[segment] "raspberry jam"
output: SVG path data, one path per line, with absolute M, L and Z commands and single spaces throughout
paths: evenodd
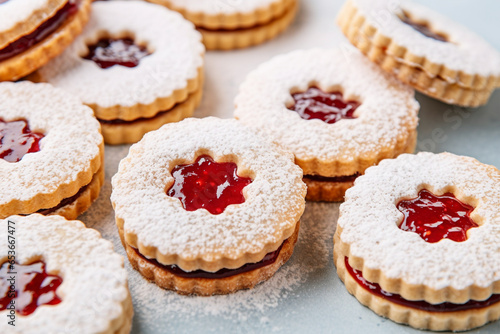
M 150 54 L 145 46 L 136 45 L 133 39 L 129 38 L 116 39 L 104 38 L 99 40 L 96 44 L 89 46 L 89 53 L 84 58 L 95 62 L 101 68 L 106 69 L 116 65 L 118 65 L 131 68 L 139 65 L 141 59 L 149 55 Z
M 201 270 L 197 270 L 189 272 L 184 271 L 175 265 L 163 265 L 158 262 L 154 259 L 147 259 L 136 250 L 135 251 L 140 257 L 156 266 L 160 267 L 174 275 L 185 278 L 195 278 L 216 279 L 220 279 L 248 272 L 273 264 L 277 259 L 283 246 L 283 243 L 276 251 L 266 254 L 264 258 L 260 261 L 256 263 L 248 263 L 239 268 L 235 269 L 229 269 L 223 268 L 216 272 L 208 272 Z
M 357 173 L 355 174 L 346 176 L 326 177 L 318 175 L 304 175 L 303 178 L 308 180 L 322 182 L 332 182 L 341 183 L 354 182 L 359 175 L 361 174 Z
M 461 202 L 451 193 L 447 193 L 441 196 L 437 196 L 426 190 L 421 190 L 418 197 L 414 199 L 400 201 L 397 206 L 398 210 L 404 214 L 404 218 L 399 228 L 405 231 L 409 231 L 417 233 L 427 242 L 434 243 L 446 238 L 457 242 L 461 242 L 467 240 L 467 231 L 478 226 L 470 217 L 470 213 L 475 209 L 473 207 Z
M 345 101 L 341 92 L 324 93 L 320 88 L 312 87 L 305 92 L 292 94 L 295 104 L 291 107 L 289 109 L 297 112 L 301 118 L 308 120 L 317 119 L 321 120 L 329 124 L 335 123 L 343 119 L 352 119 L 356 118 L 353 114 L 360 105 L 360 103 L 353 101 Z
M 172 175 L 175 179 L 174 183 L 167 192 L 168 196 L 178 198 L 182 203 L 184 208 L 188 211 L 194 211 L 203 208 L 215 215 L 223 213 L 227 206 L 234 204 L 239 204 L 244 203 L 243 188 L 251 183 L 253 179 L 237 176 L 237 165 L 231 162 L 217 163 L 209 156 L 204 155 L 197 158 L 195 162 L 191 164 L 176 166 L 172 171 Z
M 56 294 L 56 290 L 62 283 L 62 278 L 56 275 L 50 275 L 45 272 L 45 262 L 38 262 L 28 265 L 24 265 L 16 264 L 11 266 L 9 262 L 5 262 L 0 268 L 0 311 L 8 309 L 9 305 L 15 305 L 15 311 L 22 316 L 26 316 L 32 314 L 39 306 L 46 305 L 54 305 L 58 304 L 62 301 Z M 10 304 L 12 300 L 14 303 Z M 14 283 L 15 289 L 13 288 Z
M 27 50 L 47 37 L 54 32 L 72 15 L 78 11 L 78 1 L 70 0 L 53 16 L 40 25 L 37 29 L 13 42 L 0 50 L 0 61 L 2 61 L 13 57 Z
M 439 304 L 433 304 L 423 301 L 410 301 L 405 299 L 398 294 L 389 293 L 381 288 L 379 284 L 370 282 L 363 277 L 362 272 L 352 268 L 348 262 L 348 258 L 345 256 L 345 265 L 347 270 L 353 279 L 362 287 L 370 293 L 394 303 L 407 307 L 430 312 L 453 312 L 484 308 L 500 302 L 500 294 L 494 294 L 489 298 L 483 301 L 470 300 L 463 304 L 457 304 L 446 302 Z
M 401 21 L 408 25 L 425 36 L 441 42 L 448 42 L 448 41 L 447 37 L 443 34 L 432 31 L 428 23 L 419 23 L 412 20 L 407 14 L 403 13 L 404 14 L 400 17 Z
M 31 132 L 27 121 L 22 120 L 6 122 L 0 119 L 0 158 L 1 158 L 9 162 L 17 162 L 21 160 L 25 154 L 30 153 L 38 152 L 40 149 L 39 141 L 45 136 L 43 134 Z

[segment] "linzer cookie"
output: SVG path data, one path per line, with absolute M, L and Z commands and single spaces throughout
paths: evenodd
M 462 331 L 477 327 L 500 318 L 500 173 L 495 167 L 482 164 L 475 159 L 446 153 L 438 154 L 420 153 L 416 155 L 402 155 L 396 159 L 383 161 L 377 166 L 368 169 L 365 175 L 357 179 L 354 186 L 346 192 L 346 200 L 340 207 L 340 214 L 334 239 L 334 259 L 339 277 L 343 280 L 348 291 L 362 303 L 380 315 L 416 328 L 443 331 Z
M 241 289 L 251 288 L 272 276 L 291 257 L 299 232 L 299 220 L 304 210 L 306 187 L 302 180 L 302 171 L 293 162 L 293 157 L 290 153 L 260 137 L 250 129 L 233 120 L 206 119 L 188 119 L 178 123 L 166 125 L 156 131 L 146 134 L 142 140 L 131 147 L 128 156 L 120 162 L 118 173 L 112 179 L 113 190 L 111 197 L 121 238 L 132 266 L 147 279 L 166 289 L 170 289 L 182 294 L 210 295 L 231 293 Z
M 386 71 L 393 74 L 423 93 L 447 103 L 474 107 L 486 104 L 493 90 L 500 86 L 500 54 L 482 38 L 461 25 L 420 5 L 407 1 L 396 2 L 388 0 L 348 0 L 338 15 L 338 24 L 351 43 Z
M 27 2 L 14 0 L 1 0 L 0 5 L 0 81 L 13 81 L 29 74 L 45 64 L 51 59 L 60 54 L 74 39 L 82 30 L 89 17 L 91 0 L 36 0 Z
M 104 180 L 104 146 L 99 124 L 94 117 L 90 108 L 81 104 L 78 99 L 59 89 L 54 88 L 47 84 L 36 84 L 28 82 L 12 83 L 0 83 L 0 172 L 3 176 L 0 181 L 0 219 L 16 214 L 40 213 L 61 215 L 69 219 L 73 219 L 90 207 L 91 203 L 97 198 Z
M 17 334 L 60 333 L 123 334 L 130 332 L 133 313 L 133 308 L 122 257 L 114 252 L 111 242 L 104 240 L 96 230 L 86 228 L 81 221 L 68 221 L 59 216 L 45 216 L 35 214 L 24 217 L 12 216 L 0 221 L 0 288 L 0 332 Z
M 215 1 L 209 0 L 147 0 L 151 2 L 163 5 L 182 14 L 189 20 L 194 23 L 203 36 L 203 42 L 208 50 L 228 50 L 248 47 L 262 43 L 273 38 L 287 28 L 293 20 L 297 12 L 298 0 L 244 0 L 240 1 L 228 0 Z
M 240 92 L 235 101 L 236 105 L 235 117 L 242 122 L 268 135 L 275 141 L 294 153 L 296 163 L 304 170 L 304 180 L 308 187 L 307 200 L 342 201 L 346 189 L 352 186 L 356 177 L 364 173 L 365 169 L 387 158 L 393 158 L 404 152 L 413 152 L 416 142 L 419 105 L 414 98 L 414 91 L 378 68 L 357 51 L 348 58 L 339 50 L 315 50 L 297 51 L 277 57 L 263 64 L 250 74 L 240 88 Z
M 204 49 L 200 35 L 189 21 L 183 19 L 181 15 L 160 6 L 136 1 L 94 2 L 91 20 L 81 36 L 59 57 L 37 72 L 36 80 L 47 81 L 80 97 L 84 103 L 93 108 L 96 116 L 101 123 L 105 143 L 112 144 L 132 143 L 140 140 L 144 133 L 158 128 L 165 123 L 178 121 L 191 115 L 201 100 L 203 80 L 203 59 Z

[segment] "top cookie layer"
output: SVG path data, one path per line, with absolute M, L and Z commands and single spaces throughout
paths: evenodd
M 10 43 L 31 32 L 37 28 L 46 20 L 51 17 L 69 1 L 67 0 L 10 0 L 0 5 L 0 50 Z
M 65 332 L 84 333 L 116 333 L 118 329 L 112 327 L 118 323 L 124 312 L 122 305 L 129 296 L 127 285 L 127 275 L 123 265 L 123 258 L 114 252 L 111 242 L 104 240 L 96 230 L 86 228 L 81 221 L 68 221 L 59 216 L 44 216 L 36 214 L 28 216 L 12 216 L 0 222 L 0 265 L 7 260 L 7 250 L 9 250 L 8 235 L 12 237 L 8 232 L 8 221 L 11 221 L 10 226 L 15 227 L 16 251 L 16 262 L 20 264 L 29 264 L 40 260 L 46 263 L 46 271 L 50 274 L 56 274 L 64 280 L 56 291 L 63 301 L 56 305 L 39 306 L 31 315 L 18 317 L 15 327 L 10 326 L 7 321 L 0 321 L 0 332 L 5 333 L 21 333 L 25 334 Z M 6 318 L 9 310 L 0 311 L 1 318 Z
M 244 14 L 256 11 L 260 9 L 266 9 L 274 3 L 279 2 L 283 0 L 219 0 L 215 1 L 211 0 L 167 0 L 171 5 L 178 8 L 182 8 L 190 12 L 199 12 L 210 15 L 231 14 Z
M 304 170 L 304 174 L 318 174 L 324 176 L 352 175 L 379 161 L 383 157 L 392 157 L 397 153 L 405 150 L 400 145 L 406 145 L 408 138 L 414 135 L 418 120 L 417 116 L 419 105 L 414 98 L 414 91 L 381 70 L 355 50 L 346 55 L 338 49 L 332 50 L 313 49 L 297 51 L 276 57 L 260 66 L 250 74 L 240 88 L 240 92 L 235 100 L 236 106 L 235 117 L 243 122 L 267 134 L 295 154 L 296 161 Z M 357 119 L 343 120 L 333 124 L 328 124 L 320 120 L 306 120 L 301 118 L 298 113 L 286 108 L 295 105 L 291 93 L 306 91 L 310 86 L 316 86 L 325 91 L 342 91 L 345 100 L 355 100 L 362 103 L 355 112 Z
M 365 175 L 358 178 L 354 186 L 346 192 L 345 202 L 341 205 L 338 226 L 341 230 L 340 238 L 351 264 L 361 271 L 367 280 L 379 283 L 384 290 L 400 294 L 405 298 L 412 300 L 424 299 L 432 303 L 447 301 L 462 303 L 470 299 L 482 300 L 487 298 L 493 293 L 500 293 L 500 258 L 498 248 L 500 241 L 500 173 L 495 167 L 482 164 L 475 159 L 449 154 L 420 153 L 416 155 L 405 154 L 393 160 L 384 160 L 378 166 L 367 169 Z M 450 191 L 461 201 L 475 207 L 470 217 L 480 226 L 467 231 L 468 239 L 462 243 L 444 239 L 435 243 L 428 243 L 415 233 L 404 231 L 398 227 L 404 216 L 396 207 L 399 201 L 418 197 L 418 192 L 424 188 L 439 196 Z
M 100 133 L 100 125 L 94 117 L 91 109 L 81 104 L 79 100 L 62 90 L 54 88 L 47 84 L 34 84 L 29 82 L 11 83 L 0 83 L 0 117 L 5 121 L 11 121 L 25 119 L 33 132 L 41 132 L 46 136 L 40 141 L 40 152 L 26 154 L 21 161 L 12 164 L 0 158 L 0 173 L 5 176 L 0 181 L 0 216 L 4 217 L 16 213 L 27 213 L 57 205 L 64 197 L 69 189 L 74 194 L 83 186 L 90 182 L 92 176 L 101 166 L 100 148 L 103 144 L 103 139 Z M 25 212 L 21 209 L 27 204 L 32 211 Z M 48 195 L 51 202 L 46 202 Z
M 364 33 L 369 33 L 373 29 L 377 29 L 376 35 L 370 37 L 374 43 L 389 42 L 386 46 L 389 55 L 395 48 L 392 44 L 403 47 L 405 51 L 416 57 L 424 57 L 423 64 L 424 69 L 430 68 L 427 63 L 433 63 L 447 68 L 454 71 L 462 72 L 472 75 L 477 74 L 483 76 L 500 76 L 500 54 L 482 38 L 465 27 L 444 16 L 425 7 L 408 1 L 395 2 L 388 0 L 350 0 L 367 22 L 364 24 L 373 28 L 366 27 Z M 425 36 L 407 24 L 403 23 L 400 18 L 403 13 L 409 14 L 415 22 L 428 22 L 431 30 L 445 34 L 449 42 L 441 42 Z M 392 55 L 405 60 L 411 55 L 399 54 Z M 453 81 L 457 78 L 444 78 Z
M 158 100 L 172 96 L 186 98 L 189 80 L 198 81 L 199 70 L 203 64 L 204 47 L 201 41 L 201 35 L 195 30 L 193 25 L 179 14 L 156 5 L 135 1 L 94 2 L 92 16 L 82 35 L 60 56 L 53 60 L 39 71 L 42 80 L 47 81 L 80 97 L 85 104 L 102 108 L 122 107 L 130 107 L 155 104 Z M 88 52 L 88 45 L 95 43 L 102 37 L 122 38 L 133 37 L 136 44 L 145 45 L 152 54 L 142 59 L 138 66 L 131 68 L 117 65 L 104 70 L 91 60 L 82 59 Z M 106 119 L 130 119 L 130 115 L 121 115 L 119 108 L 111 115 L 107 115 Z
M 269 252 L 276 250 L 284 240 L 291 236 L 304 209 L 306 188 L 302 180 L 302 171 L 294 164 L 292 155 L 258 135 L 234 120 L 222 120 L 215 118 L 185 120 L 179 123 L 165 125 L 161 129 L 146 134 L 140 142 L 132 146 L 127 157 L 121 161 L 118 172 L 112 179 L 113 189 L 111 198 L 115 209 L 118 227 L 123 227 L 126 241 L 130 246 L 138 248 L 141 254 L 165 264 L 175 264 L 187 271 L 199 269 L 214 272 L 222 268 L 236 269 L 246 263 L 258 262 Z M 238 175 L 252 178 L 253 182 L 244 188 L 245 203 L 228 206 L 222 214 L 214 215 L 203 209 L 186 212 L 179 199 L 166 195 L 167 191 L 174 181 L 170 171 L 177 165 L 193 163 L 197 157 L 206 154 L 211 155 L 216 162 L 235 162 L 238 167 Z

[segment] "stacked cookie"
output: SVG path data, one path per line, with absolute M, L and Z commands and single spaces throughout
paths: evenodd
M 154 3 L 160 4 L 179 12 L 187 19 L 194 23 L 203 36 L 203 42 L 208 50 L 228 50 L 247 47 L 259 44 L 273 38 L 287 28 L 293 20 L 297 12 L 298 0 L 250 0 L 238 1 L 224 0 L 220 1 L 202 0 L 147 0 Z

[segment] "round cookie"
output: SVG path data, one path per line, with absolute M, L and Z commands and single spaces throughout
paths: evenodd
M 464 106 L 475 107 L 486 104 L 494 89 L 500 86 L 500 54 L 482 38 L 456 22 L 423 6 L 407 1 L 395 2 L 388 0 L 347 0 L 337 18 L 339 26 L 350 42 L 386 71 L 393 74 L 403 81 L 423 93 L 447 103 Z
M 81 221 L 68 221 L 59 216 L 44 216 L 36 214 L 25 216 L 12 216 L 0 221 L 1 228 L 0 235 L 0 285 L 2 289 L 0 297 L 0 315 L 5 320 L 0 322 L 1 333 L 26 334 L 74 332 L 74 333 L 123 334 L 130 332 L 132 322 L 133 308 L 122 257 L 113 251 L 113 245 L 108 241 L 103 239 L 96 230 L 86 228 Z
M 92 107 L 97 118 L 101 121 L 105 142 L 109 144 L 133 143 L 139 140 L 146 132 L 159 127 L 165 123 L 178 121 L 191 115 L 201 99 L 203 80 L 204 48 L 201 42 L 201 35 L 194 29 L 193 25 L 177 13 L 153 4 L 135 1 L 94 2 L 92 17 L 82 35 L 59 57 L 37 72 L 35 80 L 45 81 L 62 88 L 80 97 L 84 103 Z
M 260 44 L 273 38 L 286 29 L 292 22 L 296 14 L 298 6 L 298 0 L 255 0 L 235 1 L 186 0 L 148 0 L 148 1 L 162 5 L 179 12 L 187 19 L 194 23 L 203 36 L 203 42 L 208 50 L 227 50 L 244 48 Z
M 81 32 L 89 17 L 91 0 L 35 0 L 28 3 L 12 0 L 0 2 L 0 81 L 14 81 L 27 75 L 46 64 L 51 59 L 59 55 Z
M 188 119 L 178 123 L 166 125 L 148 134 L 138 143 L 132 146 L 127 157 L 121 161 L 118 172 L 112 179 L 113 190 L 111 197 L 120 234 L 131 263 L 141 274 L 161 287 L 174 290 L 179 293 L 204 295 L 225 294 L 252 287 L 272 276 L 291 256 L 299 232 L 299 220 L 304 210 L 306 186 L 302 181 L 302 172 L 293 162 L 292 155 L 234 120 L 223 120 L 215 118 Z
M 440 331 L 462 331 L 477 327 L 500 318 L 500 259 L 498 251 L 500 240 L 499 216 L 500 200 L 500 173 L 495 167 L 482 164 L 475 159 L 446 153 L 437 154 L 420 153 L 416 155 L 405 154 L 395 159 L 382 161 L 378 166 L 369 168 L 346 193 L 346 199 L 340 208 L 340 214 L 334 239 L 334 260 L 339 276 L 344 282 L 348 291 L 362 303 L 380 315 L 416 328 Z
M 91 109 L 84 105 L 76 98 L 47 84 L 36 84 L 24 81 L 19 83 L 0 83 L 0 172 L 5 175 L 0 182 L 0 219 L 15 214 L 28 214 L 37 212 L 45 214 L 58 214 L 73 219 L 90 207 L 91 203 L 97 198 L 104 180 L 104 145 L 99 124 L 94 117 Z
M 307 199 L 319 201 L 342 201 L 346 189 L 351 187 L 356 177 L 364 173 L 365 169 L 387 158 L 393 158 L 402 153 L 413 152 L 416 142 L 419 105 L 415 99 L 413 90 L 385 73 L 359 53 L 355 52 L 347 59 L 340 50 L 313 49 L 296 51 L 276 57 L 261 65 L 248 76 L 235 100 L 235 118 L 259 131 L 268 135 L 275 141 L 294 153 L 296 163 L 304 170 L 304 180 L 308 186 Z

